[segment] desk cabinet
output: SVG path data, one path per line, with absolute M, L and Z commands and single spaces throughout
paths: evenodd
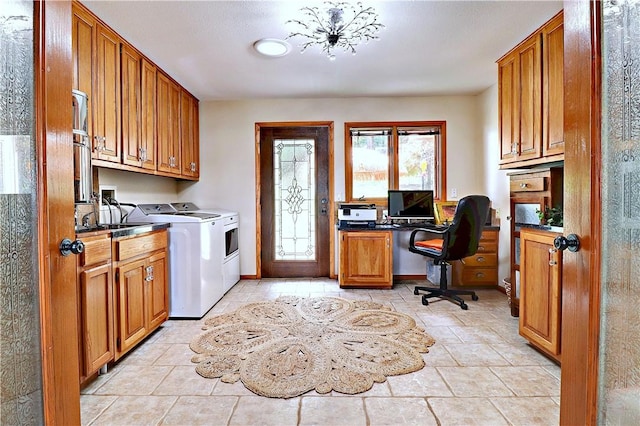
M 393 231 L 366 231 L 339 231 L 339 283 L 340 287 L 377 288 L 391 288 L 393 284 L 393 269 L 392 265 L 393 251 Z
M 561 328 L 562 253 L 554 249 L 553 242 L 554 238 L 562 234 L 531 229 L 522 229 L 520 239 L 522 260 L 521 269 L 520 310 L 519 333 L 535 346 L 556 360 L 560 362 L 561 344 L 560 346 Z
M 484 230 L 479 245 L 478 250 L 476 254 L 452 263 L 453 263 L 452 280 L 452 286 L 466 287 L 483 286 L 498 286 L 498 237 L 499 231 L 495 230 Z

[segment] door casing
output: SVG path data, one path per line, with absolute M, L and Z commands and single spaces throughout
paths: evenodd
M 335 272 L 335 233 L 331 231 L 335 230 L 335 210 L 333 193 L 334 191 L 334 125 L 332 121 L 303 121 L 299 122 L 260 122 L 255 124 L 255 143 L 256 209 L 256 279 L 262 278 L 262 264 L 261 257 L 262 241 L 261 236 L 262 232 L 261 217 L 262 210 L 260 201 L 261 197 L 261 181 L 260 177 L 261 173 L 260 158 L 260 130 L 264 127 L 312 127 L 323 126 L 328 128 L 329 138 L 328 157 L 329 161 L 328 168 L 328 172 L 329 200 L 328 204 L 329 214 L 329 227 L 330 231 L 329 240 L 330 257 L 329 266 L 329 277 L 335 279 L 337 276 Z

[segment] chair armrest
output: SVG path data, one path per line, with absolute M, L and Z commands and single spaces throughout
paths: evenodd
M 415 249 L 415 239 L 417 234 L 420 233 L 427 233 L 439 235 L 444 239 L 446 235 L 447 231 L 447 229 L 439 230 L 424 228 L 418 228 L 413 230 L 410 236 L 410 244 L 409 242 L 410 247 L 414 247 Z

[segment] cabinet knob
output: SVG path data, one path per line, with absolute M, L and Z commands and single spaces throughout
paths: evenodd
M 485 260 L 486 259 L 482 256 L 479 256 L 475 259 L 479 262 L 484 262 Z
M 480 272 L 479 272 L 474 275 L 478 278 L 482 278 L 484 277 L 484 273 Z
M 557 261 L 553 260 L 552 260 L 550 261 L 549 262 L 549 266 L 553 266 L 557 265 Z
M 528 184 L 526 183 L 521 183 L 520 186 L 520 188 L 524 188 L 523 189 L 528 187 Z

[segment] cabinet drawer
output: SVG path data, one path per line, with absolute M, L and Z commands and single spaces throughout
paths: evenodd
M 466 266 L 493 267 L 497 265 L 497 256 L 494 254 L 487 254 L 477 253 L 476 255 L 470 256 L 463 259 L 460 261 Z
M 111 240 L 110 235 L 106 234 L 91 237 L 81 238 L 85 246 L 84 250 L 79 257 L 79 265 L 83 267 L 96 264 L 107 261 L 110 261 L 111 257 Z
M 133 237 L 120 239 L 115 240 L 115 260 L 119 261 L 147 253 L 162 249 L 167 247 L 167 231 L 161 231 Z
M 529 177 L 531 178 L 515 179 L 511 178 L 510 183 L 510 192 L 526 192 L 545 191 L 545 177 Z
M 478 247 L 477 253 L 497 253 L 497 242 L 493 241 L 487 241 L 481 240 Z
M 468 285 L 477 284 L 490 284 L 495 285 L 498 280 L 497 276 L 499 272 L 494 268 L 465 268 L 462 272 L 461 276 L 461 280 L 462 284 Z
M 480 243 L 487 242 L 496 242 L 497 244 L 498 236 L 498 232 L 494 230 L 486 230 L 482 232 Z

